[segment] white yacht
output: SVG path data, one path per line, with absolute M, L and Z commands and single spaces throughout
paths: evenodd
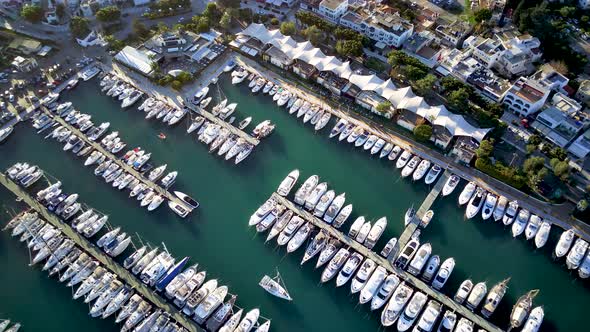
M 313 211 L 314 216 L 319 217 L 317 218 L 322 218 L 328 208 L 332 202 L 335 197 L 335 193 L 334 190 L 329 190 L 322 195 L 319 200 Z
M 457 320 L 457 316 L 454 312 L 450 310 L 446 310 L 441 321 L 437 330 L 437 332 L 452 332 L 456 324 Z
M 485 282 L 480 282 L 475 285 L 467 298 L 466 303 L 466 307 L 473 311 L 474 310 L 478 307 L 481 302 L 485 297 L 487 293 L 487 286 Z
M 466 279 L 468 280 L 463 281 L 459 287 L 454 297 L 455 302 L 462 304 L 467 298 L 471 292 L 473 288 L 473 283 L 470 279 Z
M 440 257 L 437 255 L 432 255 L 427 262 L 424 270 L 422 274 L 422 279 L 429 283 L 431 282 L 431 281 L 434 277 L 440 265 Z
M 299 229 L 295 234 L 289 241 L 287 245 L 287 252 L 290 253 L 296 251 L 307 239 L 310 235 L 314 228 L 314 226 L 310 223 L 306 223 L 306 224 L 299 228 Z
M 332 138 L 340 134 L 348 124 L 348 121 L 344 119 L 339 119 L 335 125 L 332 129 L 329 135 L 329 138 Z
M 415 253 L 418 248 L 420 241 L 416 238 L 411 238 L 402 250 L 397 258 L 395 262 L 395 264 L 398 268 L 405 269 L 408 264 L 413 257 Z
M 267 215 L 274 209 L 277 204 L 277 203 L 274 199 L 270 198 L 257 209 L 254 214 L 250 217 L 248 225 L 253 226 L 259 223 Z
M 294 216 L 289 222 L 286 227 L 282 230 L 277 239 L 277 243 L 281 246 L 287 244 L 296 232 L 299 227 L 305 223 L 304 219 L 298 216 Z
M 364 244 L 367 248 L 372 249 L 380 238 L 387 226 L 387 218 L 385 217 L 381 217 L 383 218 L 378 219 L 375 223 L 371 228 L 364 243 Z
M 293 215 L 293 211 L 287 209 L 274 223 L 266 239 L 266 243 L 275 237 L 286 227 L 288 223 L 291 219 Z M 258 232 L 262 232 L 266 226 L 266 228 L 270 227 L 270 224 L 266 225 L 262 223 L 266 218 L 255 226 Z
M 246 314 L 238 326 L 234 331 L 235 332 L 250 332 L 254 327 L 259 317 L 259 309 L 254 309 L 246 313 Z
M 442 288 L 448 280 L 454 268 L 455 264 L 455 261 L 453 257 L 447 259 L 442 263 L 440 268 L 437 273 L 432 282 L 432 287 L 438 290 L 442 289 Z
M 203 285 L 206 277 L 206 271 L 202 271 L 195 274 L 182 285 L 175 289 L 174 294 L 174 303 L 177 307 L 182 308 L 185 304 L 190 295 L 196 290 Z
M 300 265 L 302 265 L 306 262 L 320 253 L 326 245 L 329 240 L 329 232 L 323 229 L 319 232 L 318 232 L 311 242 L 308 245 L 306 249 L 303 257 L 301 261 Z
M 390 142 L 387 142 L 381 151 L 379 155 L 380 160 L 381 159 L 384 158 L 384 157 L 389 155 L 394 147 L 394 144 Z
M 507 226 L 511 224 L 514 220 L 516 216 L 517 212 L 519 206 L 517 201 L 515 200 L 510 202 L 509 201 L 508 207 L 506 210 L 506 212 L 502 218 L 503 224 Z
M 240 309 L 231 316 L 224 325 L 220 328 L 219 332 L 233 332 L 240 322 L 241 317 L 243 313 L 243 309 Z
M 387 258 L 397 243 L 397 239 L 395 236 L 388 241 L 380 253 L 381 256 Z
M 414 290 L 403 281 L 396 289 L 387 304 L 381 315 L 381 324 L 386 327 L 392 326 L 397 320 L 405 306 L 412 296 Z
M 449 195 L 453 192 L 460 181 L 460 177 L 456 175 L 452 174 L 447 180 L 442 190 L 441 194 L 443 197 Z
M 310 193 L 314 190 L 317 185 L 319 181 L 319 177 L 317 175 L 313 175 L 309 177 L 297 191 L 295 194 L 295 198 L 294 199 L 295 203 L 301 205 L 305 204 L 305 202 Z
M 216 289 L 207 296 L 197 307 L 195 311 L 193 319 L 198 323 L 201 324 L 222 304 L 225 297 L 227 296 L 228 288 L 227 286 L 221 286 Z
M 331 239 L 322 250 L 319 255 L 318 259 L 316 263 L 315 268 L 318 268 L 322 266 L 330 260 L 336 253 L 339 249 L 340 247 L 340 243 L 339 241 L 335 239 Z
M 275 296 L 288 301 L 292 301 L 292 298 L 286 289 L 279 274 L 277 269 L 277 276 L 273 277 L 266 275 L 260 280 L 259 285 L 260 286 L 269 293 Z
M 339 228 L 345 223 L 352 212 L 353 206 L 352 204 L 348 204 L 342 208 L 334 220 L 332 224 L 334 228 Z
M 412 175 L 412 177 L 414 181 L 418 181 L 422 179 L 431 166 L 431 162 L 429 160 L 423 159 L 420 163 L 417 168 Z
M 366 284 L 360 292 L 359 297 L 359 303 L 362 304 L 366 303 L 372 300 L 381 285 L 384 281 L 387 276 L 387 270 L 382 266 L 378 266 L 375 270 L 371 275 Z
M 372 222 L 368 221 L 364 223 L 359 230 L 357 235 L 355 238 L 356 241 L 362 244 L 366 239 L 371 228 L 371 223 Z
M 442 305 L 438 302 L 434 300 L 430 300 L 427 305 L 426 308 L 422 313 L 418 321 L 414 327 L 412 332 L 429 332 L 433 330 L 436 321 L 437 321 L 440 314 L 442 310 Z
M 351 283 L 351 293 L 354 294 L 360 291 L 364 287 L 374 270 L 376 269 L 377 265 L 373 260 L 367 258 L 362 264 L 356 274 Z
M 439 165 L 435 164 L 433 166 L 426 175 L 425 180 L 425 184 L 429 185 L 433 183 L 437 179 L 439 175 L 442 171 L 442 169 Z
M 406 165 L 412 156 L 412 155 L 409 151 L 405 150 L 404 150 L 399 158 L 396 162 L 396 168 L 400 169 L 406 166 Z
M 555 256 L 559 258 L 565 256 L 569 251 L 575 238 L 575 231 L 572 229 L 568 229 L 570 230 L 565 231 L 561 234 L 557 244 L 555 248 Z
M 589 277 L 590 275 L 590 249 L 586 254 L 579 267 L 578 272 L 580 278 L 585 279 Z
M 476 184 L 473 182 L 469 182 L 464 188 L 459 197 L 458 200 L 459 205 L 464 205 L 469 202 L 477 188 Z
M 286 178 L 282 181 L 277 190 L 278 194 L 284 197 L 288 195 L 297 181 L 299 176 L 299 170 L 295 169 L 288 174 Z
M 366 150 L 371 150 L 378 140 L 379 139 L 377 135 L 371 134 L 363 145 L 363 149 Z M 373 154 L 372 152 L 371 154 Z
M 472 322 L 466 318 L 462 317 L 459 321 L 455 330 L 455 332 L 472 332 L 473 330 L 473 322 Z
M 404 167 L 401 172 L 401 176 L 405 178 L 412 174 L 417 167 L 420 162 L 421 162 L 421 158 L 417 156 L 413 156 L 411 160 Z
M 389 300 L 393 293 L 400 283 L 400 279 L 395 273 L 391 273 L 393 274 L 388 275 L 383 282 L 379 287 L 379 288 L 373 297 L 371 301 L 371 310 L 375 310 L 379 309 Z
M 345 138 L 349 144 L 350 143 L 355 140 L 351 140 L 351 142 L 348 142 L 348 138 L 351 136 L 354 131 L 354 130 L 356 127 L 357 126 L 351 123 L 347 123 L 344 128 L 340 133 L 338 137 L 339 142 L 340 141 L 343 141 Z
M 535 244 L 537 248 L 540 248 L 544 246 L 547 242 L 551 229 L 551 225 L 548 221 L 543 221 L 541 224 L 537 233 L 535 236 Z
M 578 238 L 574 244 L 571 250 L 568 254 L 566 258 L 566 264 L 569 269 L 577 269 L 580 265 L 588 248 L 588 243 L 581 238 Z
M 525 236 L 527 240 L 534 238 L 539 230 L 539 228 L 542 222 L 542 219 L 538 216 L 534 214 L 531 214 L 530 218 L 527 225 L 526 224 L 525 232 Z
M 323 220 L 329 224 L 331 224 L 341 210 L 343 205 L 345 202 L 345 193 L 342 193 L 334 198 L 323 217 Z
M 485 202 L 482 209 L 482 219 L 485 220 L 489 219 L 494 211 L 498 198 L 499 197 L 489 191 L 486 196 Z
M 348 250 L 342 247 L 331 260 L 327 266 L 322 273 L 321 278 L 321 282 L 324 283 L 332 279 L 340 269 L 345 263 L 350 254 Z
M 506 197 L 502 196 L 500 196 L 500 198 L 498 201 L 498 205 L 497 205 L 495 210 L 494 211 L 494 220 L 497 221 L 503 218 L 506 210 L 506 205 L 508 204 L 508 200 Z
M 397 146 L 395 146 L 390 153 L 387 158 L 389 159 L 387 160 L 393 161 L 395 160 L 402 150 L 401 147 Z
M 414 276 L 418 276 L 421 272 L 428 260 L 431 254 L 432 250 L 430 243 L 425 243 L 420 246 L 410 263 L 408 267 L 408 272 L 414 275 Z
M 475 195 L 472 196 L 466 208 L 466 216 L 469 220 L 470 219 L 477 215 L 481 208 L 484 203 L 484 196 L 486 195 L 486 191 L 479 187 L 476 190 Z
M 355 272 L 363 260 L 363 256 L 358 252 L 354 252 L 348 259 L 339 273 L 336 280 L 336 287 L 339 287 L 347 283 Z
M 305 207 L 307 210 L 311 210 L 315 208 L 321 197 L 327 190 L 327 182 L 323 182 L 323 183 L 318 184 L 309 194 L 305 200 Z
M 525 332 L 536 332 L 539 330 L 544 318 L 544 311 L 542 307 L 535 307 L 531 312 L 522 330 L 520 331 Z
M 412 326 L 418 315 L 426 303 L 428 297 L 424 294 L 420 292 L 416 292 L 411 299 L 408 305 L 403 312 L 399 318 L 397 325 L 397 331 L 402 332 L 407 331 Z
M 521 209 L 518 214 L 515 220 L 515 221 L 512 225 L 512 233 L 513 237 L 516 237 L 523 233 L 524 230 L 526 226 L 530 216 L 530 212 L 529 211 L 525 209 Z
M 378 138 L 378 139 L 372 147 L 370 152 L 372 156 L 373 155 L 379 152 L 383 148 L 385 144 L 385 140 L 381 138 Z

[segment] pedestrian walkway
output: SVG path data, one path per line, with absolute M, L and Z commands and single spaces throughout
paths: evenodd
M 68 237 L 74 241 L 77 245 L 107 268 L 114 273 L 125 283 L 130 286 L 144 298 L 157 307 L 169 313 L 171 317 L 189 331 L 194 332 L 205 332 L 190 319 L 144 284 L 132 274 L 114 261 L 111 257 L 106 254 L 96 246 L 78 233 L 68 224 L 64 223 L 41 204 L 27 193 L 24 189 L 20 187 L 9 179 L 4 174 L 0 174 L 0 183 L 10 191 L 23 200 L 22 201 L 38 212 L 43 219 L 58 228 Z
M 330 225 L 317 218 L 312 214 L 296 205 L 287 199 L 273 192 L 272 196 L 276 201 L 295 213 L 297 215 L 319 228 L 327 231 L 331 237 L 338 239 L 341 243 L 366 257 L 374 261 L 379 265 L 385 267 L 390 273 L 394 273 L 411 285 L 442 304 L 459 315 L 465 317 L 479 326 L 490 332 L 501 332 L 502 330 L 488 321 L 454 301 L 442 293 L 432 288 L 427 284 L 418 278 L 404 270 L 395 267 L 387 260 L 361 244 L 345 235 L 341 232 Z

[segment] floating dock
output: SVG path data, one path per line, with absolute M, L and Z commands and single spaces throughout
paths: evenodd
M 39 213 L 40 217 L 62 231 L 62 233 L 71 239 L 81 248 L 107 268 L 117 275 L 123 282 L 130 286 L 144 298 L 149 301 L 157 307 L 170 314 L 173 319 L 189 331 L 194 332 L 206 332 L 189 318 L 171 304 L 167 302 L 139 280 L 133 274 L 116 263 L 112 258 L 102 251 L 95 245 L 78 233 L 68 224 L 63 222 L 56 216 L 47 210 L 44 206 L 31 196 L 22 188 L 7 178 L 4 174 L 0 174 L 0 183 L 17 196 L 23 199 L 24 202 Z
M 260 140 L 250 135 L 229 123 L 222 120 L 211 113 L 201 108 L 197 107 L 190 102 L 186 102 L 186 106 L 194 113 L 200 115 L 204 117 L 209 121 L 229 130 L 233 134 L 245 140 L 252 145 L 257 146 L 260 142 Z
M 445 170 L 443 174 L 439 178 L 436 183 L 423 202 L 417 211 L 413 219 L 400 236 L 394 248 L 391 252 L 388 258 L 390 261 L 394 261 L 401 248 L 405 247 L 405 246 L 421 223 L 422 218 L 427 211 L 430 210 L 434 202 L 439 196 L 444 186 L 451 174 L 450 170 Z
M 62 126 L 66 127 L 83 140 L 87 145 L 91 145 L 95 149 L 117 164 L 124 170 L 132 175 L 157 193 L 164 196 L 169 200 L 185 206 L 187 205 L 173 194 L 146 178 L 140 173 L 132 167 L 121 161 L 119 158 L 108 151 L 99 143 L 95 141 L 90 141 L 86 135 L 60 117 L 56 116 L 44 107 L 39 108 L 58 122 Z
M 340 242 L 366 257 L 371 259 L 380 265 L 386 268 L 390 273 L 394 273 L 411 285 L 442 304 L 459 315 L 465 317 L 479 326 L 489 332 L 501 332 L 503 330 L 492 324 L 480 316 L 471 311 L 464 306 L 459 304 L 444 294 L 432 288 L 427 284 L 418 278 L 407 272 L 391 265 L 389 261 L 361 244 L 342 233 L 323 221 L 317 218 L 312 214 L 296 205 L 287 199 L 273 192 L 272 197 L 279 203 L 291 210 L 305 220 L 322 229 L 327 230 L 331 237 L 338 239 Z

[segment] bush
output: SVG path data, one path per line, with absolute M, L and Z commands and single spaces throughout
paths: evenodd
M 24 19 L 32 23 L 36 23 L 40 22 L 43 18 L 44 13 L 42 8 L 40 6 L 34 5 L 27 5 L 23 6 L 20 14 Z
M 173 80 L 171 83 L 171 86 L 173 89 L 178 91 L 182 89 L 183 85 L 182 82 L 181 82 L 177 80 Z
M 279 20 L 275 17 L 276 18 L 272 18 L 271 21 L 271 25 L 278 26 L 279 24 Z
M 280 31 L 283 35 L 290 36 L 295 34 L 296 32 L 296 28 L 294 23 L 292 22 L 287 21 L 280 24 Z
M 119 8 L 116 6 L 109 6 L 102 8 L 96 12 L 96 19 L 102 22 L 111 22 L 119 20 L 121 16 L 121 12 Z
M 90 31 L 89 24 L 89 20 L 78 16 L 75 16 L 71 18 L 70 23 L 70 29 L 74 37 L 81 38 L 87 36 Z
M 415 127 L 413 132 L 417 141 L 422 142 L 427 142 L 430 138 L 431 137 L 433 132 L 433 128 L 429 125 L 425 124 L 423 124 Z
M 475 168 L 493 177 L 518 189 L 525 187 L 526 181 L 524 177 L 518 173 L 516 169 L 506 166 L 499 162 L 492 164 L 488 158 L 478 158 L 475 163 Z

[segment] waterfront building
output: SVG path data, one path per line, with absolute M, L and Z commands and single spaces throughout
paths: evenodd
M 431 31 L 425 30 L 412 34 L 406 41 L 403 46 L 403 51 L 409 55 L 417 59 L 430 68 L 437 66 L 440 60 L 443 49 L 436 40 L 436 36 Z
M 348 7 L 348 0 L 322 0 L 319 4 L 318 9 L 318 13 L 325 18 L 334 23 L 338 23 L 342 16 L 346 11 Z
M 558 146 L 564 148 L 590 123 L 588 114 L 582 111 L 582 107 L 578 102 L 560 93 L 556 93 L 553 97 L 549 106 L 540 112 L 531 126 L 536 130 L 541 133 L 544 137 Z
M 534 80 L 526 77 L 520 77 L 511 87 L 504 98 L 503 103 L 507 108 L 510 111 L 522 117 L 526 117 L 538 111 L 545 103 L 549 95 L 550 91 Z
M 153 73 L 152 64 L 154 62 L 147 53 L 130 46 L 125 46 L 120 52 L 115 55 L 114 59 L 120 63 L 135 71 L 147 77 L 151 77 Z
M 15 57 L 11 64 L 12 67 L 17 70 L 21 72 L 29 72 L 38 67 L 38 63 L 35 59 L 31 57 L 25 58 L 21 56 L 16 56 L 18 57 Z
M 390 47 L 401 48 L 404 43 L 412 34 L 414 30 L 414 25 L 401 17 L 397 11 L 393 12 L 390 7 L 384 6 L 377 8 L 363 7 L 353 11 L 349 11 L 340 18 L 340 24 L 345 27 L 349 28 L 358 32 L 377 42 L 380 42 Z

